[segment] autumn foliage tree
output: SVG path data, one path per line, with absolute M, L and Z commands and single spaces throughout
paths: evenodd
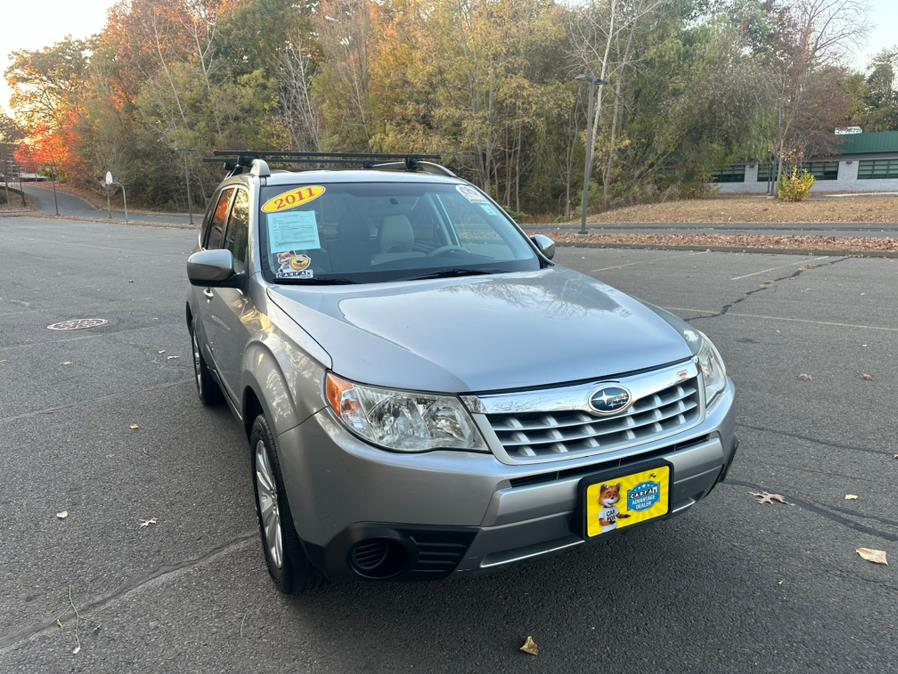
M 221 170 L 200 161 L 214 148 L 435 152 L 462 175 L 485 188 L 509 209 L 519 212 L 566 214 L 580 186 L 580 167 L 587 151 L 594 157 L 595 208 L 700 191 L 712 166 L 772 154 L 822 151 L 837 120 L 870 119 L 881 129 L 898 123 L 890 113 L 894 57 L 884 53 L 868 76 L 849 72 L 842 63 L 845 43 L 857 33 L 859 15 L 855 0 L 590 0 L 576 3 L 542 0 L 121 0 L 110 8 L 104 30 L 87 40 L 67 39 L 39 50 L 16 52 L 7 72 L 16 122 L 27 135 L 20 157 L 43 167 L 56 166 L 61 178 L 97 188 L 108 169 L 127 185 L 131 199 L 149 205 L 184 209 L 183 165 L 189 167 L 194 195 L 209 197 Z M 585 71 L 608 78 L 595 119 L 586 121 L 586 90 L 573 77 Z M 595 147 L 585 148 L 587 123 L 596 126 Z

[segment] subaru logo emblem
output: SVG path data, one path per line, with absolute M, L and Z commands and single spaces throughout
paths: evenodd
M 596 415 L 612 415 L 620 412 L 628 408 L 633 403 L 633 397 L 629 390 L 621 386 L 615 385 L 607 385 L 599 388 L 590 395 L 589 402 L 589 407 Z

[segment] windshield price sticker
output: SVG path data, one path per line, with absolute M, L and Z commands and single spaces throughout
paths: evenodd
M 293 211 L 295 212 L 275 213 L 268 216 L 268 226 L 269 250 L 273 253 L 298 250 L 312 250 L 321 248 L 316 216 L 315 211 Z
M 322 196 L 326 192 L 326 188 L 321 185 L 312 185 L 296 188 L 279 194 L 265 202 L 261 209 L 265 213 L 274 213 L 291 209 L 307 204 Z
M 489 204 L 488 199 L 483 194 L 473 187 L 468 185 L 457 185 L 456 189 L 468 202 L 476 204 Z

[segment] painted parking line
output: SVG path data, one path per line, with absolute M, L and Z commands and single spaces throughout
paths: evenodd
M 724 315 L 729 316 L 733 316 L 766 320 L 781 321 L 837 327 L 873 330 L 879 331 L 894 332 L 898 333 L 898 327 L 881 326 L 817 320 L 745 313 L 729 311 Z M 681 307 L 666 306 L 665 308 L 671 311 L 680 311 L 700 314 L 704 314 L 707 316 L 699 316 L 695 318 L 711 317 L 715 317 L 719 315 L 718 311 Z
M 700 251 L 667 256 L 632 262 L 590 270 L 591 273 L 624 268 L 631 266 L 643 264 L 648 264 L 659 261 L 692 256 L 699 255 L 708 254 L 710 250 L 703 250 L 705 251 Z
M 734 281 L 759 275 L 773 271 L 787 268 L 793 266 L 816 261 L 821 261 L 829 258 L 829 256 L 823 256 L 821 257 L 806 259 L 799 261 L 750 273 L 734 277 L 730 279 Z

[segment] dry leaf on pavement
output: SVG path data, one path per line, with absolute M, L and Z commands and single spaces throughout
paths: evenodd
M 535 656 L 539 656 L 539 648 L 535 641 L 533 640 L 532 636 L 528 635 L 525 642 L 520 648 L 520 650 L 528 654 Z
M 798 379 L 802 381 L 812 381 L 812 377 L 810 374 L 806 373 L 802 373 L 798 375 Z
M 787 502 L 783 496 L 779 494 L 774 494 L 765 491 L 761 492 L 749 492 L 751 495 L 756 497 L 759 504 L 773 504 L 775 502 L 786 504 Z
M 150 517 L 146 518 L 140 520 L 140 525 L 139 523 L 140 528 L 145 528 L 151 525 L 157 524 L 157 517 Z
M 68 516 L 68 511 L 62 511 L 56 513 L 56 517 L 61 520 L 66 519 Z
M 871 563 L 888 565 L 887 559 L 885 551 L 875 549 L 865 548 L 861 547 L 856 550 L 857 554 L 863 559 Z
M 871 374 L 867 373 L 862 373 L 862 378 L 867 381 L 872 381 L 874 378 Z
M 858 496 L 854 494 L 847 494 L 844 496 L 844 500 L 857 500 Z
M 129 429 L 133 431 L 139 430 L 140 429 L 140 425 L 136 423 L 132 423 L 129 425 Z

